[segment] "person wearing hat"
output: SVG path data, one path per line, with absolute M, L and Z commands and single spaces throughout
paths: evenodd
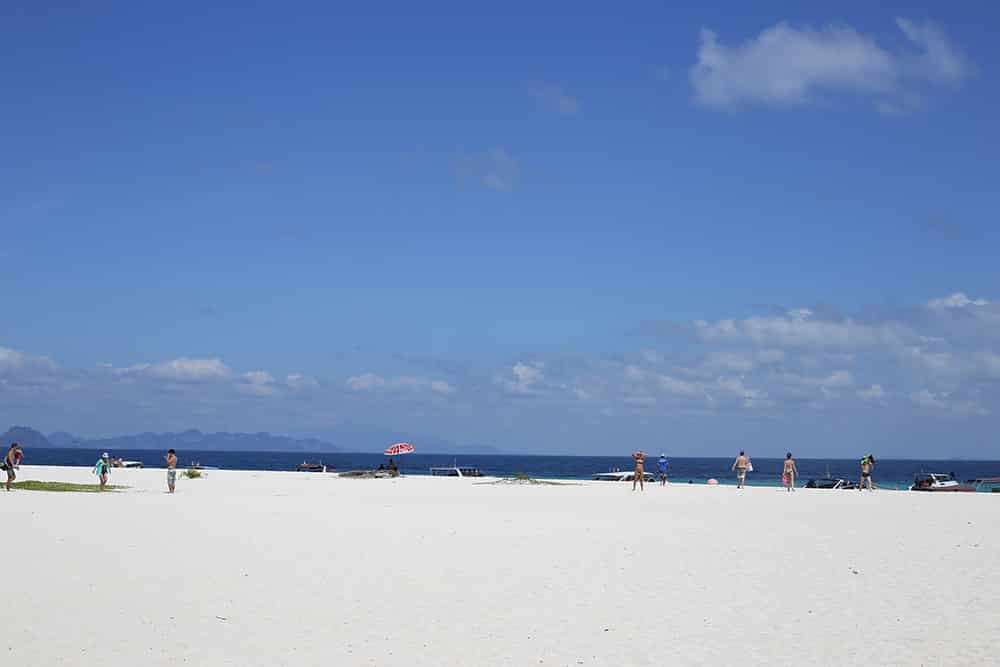
M 100 491 L 104 490 L 107 484 L 108 477 L 110 466 L 109 454 L 105 451 L 95 465 L 94 470 L 94 474 L 98 475 L 100 480 Z
M 664 453 L 662 453 L 657 462 L 659 477 L 661 486 L 665 486 L 667 481 L 667 476 L 669 468 L 669 463 Z

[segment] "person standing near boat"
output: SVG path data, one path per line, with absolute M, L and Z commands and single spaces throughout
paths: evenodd
M 168 492 L 173 494 L 175 490 L 177 457 L 175 450 L 172 448 L 167 451 L 165 458 L 167 466 L 167 476 Z
M 749 465 L 749 460 L 742 449 L 732 465 L 732 469 L 736 472 L 738 484 L 738 489 L 743 489 L 745 484 L 745 480 Z
M 635 465 L 633 480 L 633 492 L 636 488 L 636 484 L 639 483 L 640 489 L 644 491 L 644 466 L 646 455 L 640 450 L 633 453 L 632 457 L 634 461 Z
M 794 491 L 794 486 L 797 475 L 797 468 L 791 452 L 788 452 L 784 462 L 782 479 L 787 491 L 790 492 Z
M 871 475 L 874 465 L 874 460 L 873 456 L 870 452 L 867 456 L 863 457 L 860 462 L 861 470 L 861 479 L 858 488 L 859 491 L 866 487 L 869 491 L 873 490 Z
M 657 462 L 659 477 L 661 486 L 666 486 L 667 478 L 669 467 L 669 463 L 665 455 L 661 453 L 661 455 Z

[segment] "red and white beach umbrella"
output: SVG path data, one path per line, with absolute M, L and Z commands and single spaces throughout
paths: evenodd
M 396 456 L 413 453 L 415 449 L 410 443 L 398 443 L 388 448 L 384 451 L 384 456 Z

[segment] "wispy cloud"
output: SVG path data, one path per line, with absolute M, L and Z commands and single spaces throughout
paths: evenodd
M 884 113 L 902 113 L 919 106 L 921 90 L 926 86 L 958 83 L 970 75 L 971 66 L 953 45 L 942 29 L 930 22 L 920 23 L 900 17 L 895 23 L 912 48 L 904 50 L 891 50 L 879 45 L 875 38 L 846 25 L 830 26 L 817 29 L 807 26 L 798 27 L 782 22 L 735 46 L 725 45 L 714 31 L 702 29 L 697 63 L 689 70 L 695 101 L 708 107 L 727 108 L 751 105 L 794 106 L 821 101 L 826 95 L 847 93 L 869 97 L 877 110 Z
M 499 382 L 509 392 L 514 394 L 523 395 L 534 393 L 544 379 L 543 364 L 537 362 L 527 363 L 519 361 L 512 366 L 508 375 L 499 378 Z
M 518 180 L 519 174 L 519 163 L 503 147 L 497 147 L 481 153 L 464 154 L 459 157 L 456 164 L 456 172 L 461 182 L 473 182 L 494 190 L 508 192 L 514 188 Z
M 530 94 L 538 103 L 551 112 L 562 114 L 576 114 L 580 108 L 579 100 L 565 91 L 562 86 L 548 82 L 535 80 L 529 83 L 528 89 Z
M 449 383 L 443 380 L 409 376 L 391 377 L 387 378 L 373 373 L 366 373 L 361 375 L 349 377 L 345 383 L 351 390 L 359 392 L 379 390 L 425 390 L 442 395 L 447 395 L 455 392 L 455 388 Z
M 116 369 L 117 374 L 123 376 L 144 376 L 161 379 L 182 382 L 193 382 L 219 380 L 229 378 L 232 372 L 222 361 L 217 358 L 203 359 L 180 358 L 157 363 L 145 363 L 137 364 L 124 368 Z

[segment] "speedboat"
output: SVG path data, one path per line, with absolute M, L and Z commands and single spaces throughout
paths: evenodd
M 857 483 L 838 478 L 834 478 L 827 476 L 827 477 L 809 480 L 805 483 L 803 488 L 828 489 L 832 490 L 841 489 L 857 489 Z
M 953 474 L 949 473 L 921 473 L 915 476 L 914 484 L 909 488 L 913 491 L 938 492 L 973 492 L 976 490 L 974 486 L 962 484 L 955 479 Z
M 593 480 L 600 481 L 629 482 L 633 481 L 635 475 L 634 471 L 614 471 L 612 472 L 595 473 L 592 477 Z M 649 482 L 655 482 L 655 477 L 652 472 L 644 471 L 643 476 L 644 481 Z
M 136 461 L 120 460 L 119 463 L 120 467 L 125 468 L 133 468 L 137 469 L 139 468 L 143 468 L 143 463 L 140 461 Z
M 312 463 L 303 461 L 304 462 L 296 466 L 296 470 L 302 472 L 326 472 L 327 468 L 324 464 L 320 463 Z

